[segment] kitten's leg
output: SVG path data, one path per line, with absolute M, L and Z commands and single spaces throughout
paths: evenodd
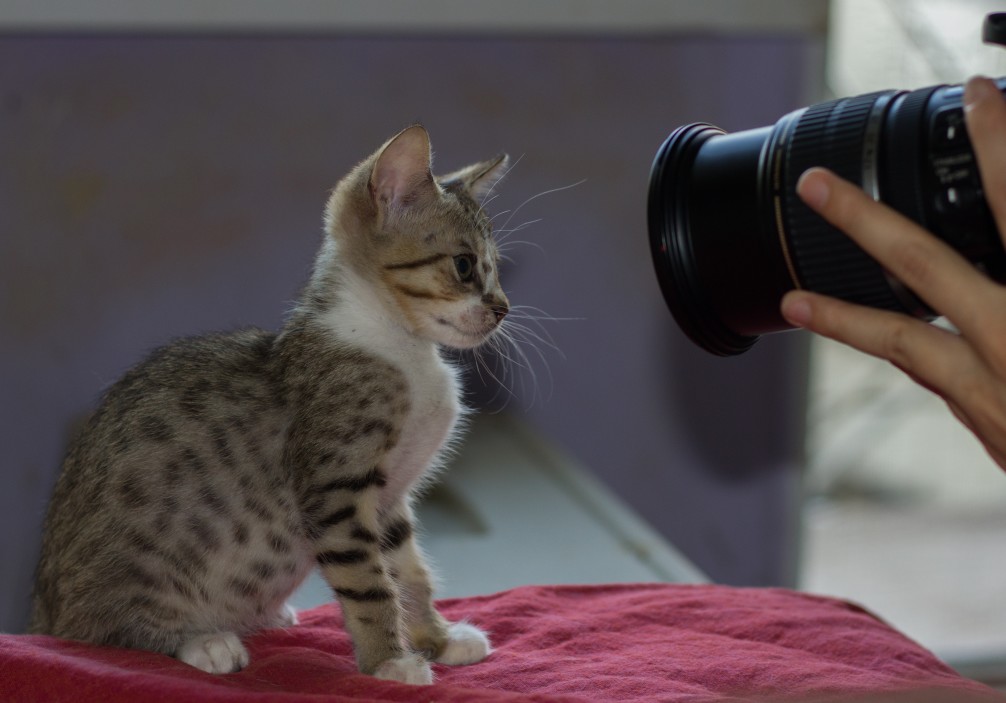
M 361 479 L 352 483 L 355 495 L 347 496 L 348 489 L 339 491 L 340 495 L 326 497 L 328 514 L 317 512 L 321 517 L 312 520 L 316 558 L 324 577 L 338 598 L 344 615 L 345 625 L 351 636 L 360 671 L 378 677 L 416 684 L 432 683 L 432 673 L 428 662 L 408 650 L 404 640 L 398 587 L 385 567 L 380 548 L 377 484 L 364 488 Z
M 414 534 L 414 516 L 408 504 L 402 503 L 385 522 L 381 540 L 381 547 L 399 585 L 412 647 L 434 661 L 451 665 L 470 664 L 483 660 L 491 650 L 488 638 L 481 630 L 465 622 L 449 623 L 434 607 L 431 575 Z

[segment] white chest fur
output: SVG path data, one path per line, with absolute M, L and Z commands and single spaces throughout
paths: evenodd
M 456 372 L 442 360 L 433 347 L 424 359 L 411 359 L 405 372 L 410 386 L 410 408 L 398 442 L 385 459 L 383 467 L 388 483 L 382 498 L 383 507 L 388 507 L 405 493 L 431 469 L 438 465 L 444 448 L 450 441 L 460 413 Z
M 462 409 L 459 399 L 459 383 L 456 370 L 443 360 L 435 344 L 409 334 L 393 321 L 379 314 L 382 307 L 369 287 L 347 274 L 339 301 L 323 320 L 336 337 L 388 362 L 397 368 L 405 375 L 409 390 L 409 410 L 396 444 L 384 458 L 380 466 L 387 478 L 387 485 L 382 494 L 382 509 L 389 508 L 396 502 L 431 469 L 438 465 L 444 448 L 449 444 Z

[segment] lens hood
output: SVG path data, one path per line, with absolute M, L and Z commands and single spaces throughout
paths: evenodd
M 732 356 L 748 350 L 757 340 L 759 336 L 745 336 L 732 331 L 722 322 L 698 277 L 690 228 L 688 203 L 693 164 L 700 148 L 709 138 L 726 133 L 717 127 L 703 123 L 693 123 L 675 129 L 659 148 L 652 165 L 648 201 L 648 226 L 652 258 L 664 299 L 680 328 L 697 345 L 717 355 Z

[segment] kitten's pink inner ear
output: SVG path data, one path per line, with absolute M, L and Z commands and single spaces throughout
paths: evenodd
M 387 145 L 378 157 L 371 176 L 371 189 L 376 201 L 396 207 L 406 206 L 420 195 L 421 190 L 433 184 L 431 169 L 431 157 L 429 137 L 425 129 L 420 126 L 413 126 L 400 133 Z

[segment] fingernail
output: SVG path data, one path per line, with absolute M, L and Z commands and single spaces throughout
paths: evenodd
M 982 76 L 975 76 L 966 81 L 963 99 L 965 109 L 970 110 L 991 95 L 994 89 L 992 82 L 989 79 Z
M 802 200 L 813 209 L 818 210 L 824 207 L 830 195 L 830 188 L 821 169 L 813 168 L 803 173 L 797 184 L 797 191 Z
M 812 312 L 810 304 L 803 298 L 797 295 L 792 294 L 784 298 L 781 311 L 785 319 L 791 324 L 797 327 L 805 327 L 810 323 L 812 316 Z

